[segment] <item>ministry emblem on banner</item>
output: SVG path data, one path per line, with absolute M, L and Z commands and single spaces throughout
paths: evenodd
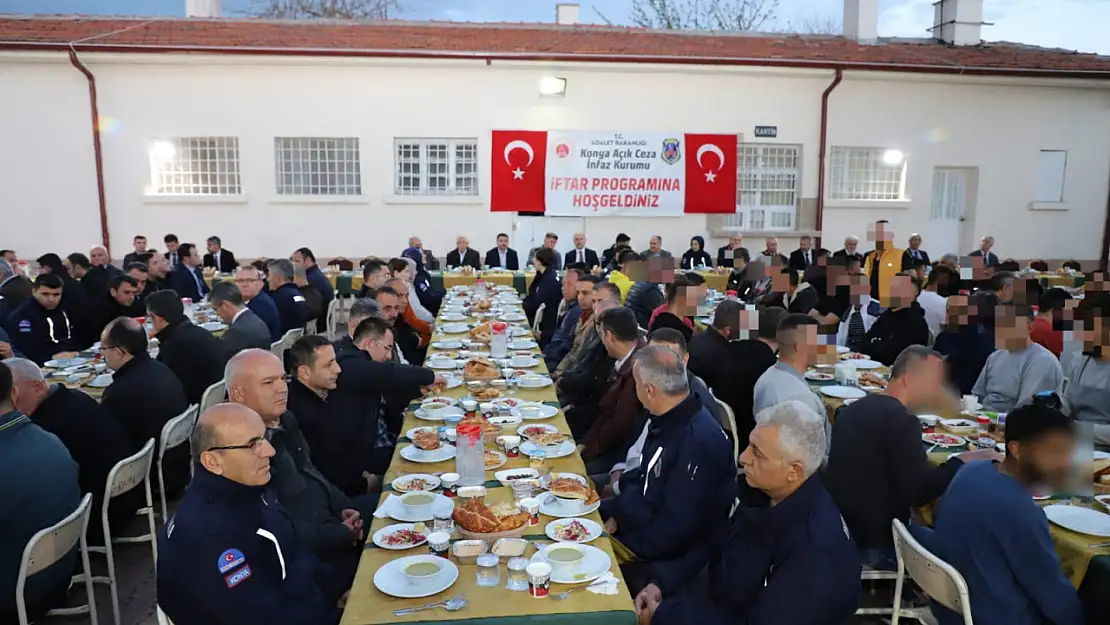
M 668 138 L 663 140 L 661 157 L 664 162 L 668 164 L 675 164 L 681 159 L 680 142 L 678 138 Z

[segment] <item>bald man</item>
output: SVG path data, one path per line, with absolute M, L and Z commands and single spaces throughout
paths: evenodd
M 350 585 L 327 566 L 322 565 L 305 543 L 299 541 L 296 524 L 268 487 L 272 478 L 271 461 L 275 454 L 265 423 L 258 413 L 244 405 L 218 404 L 201 415 L 190 440 L 196 474 L 177 510 L 160 536 L 157 584 L 159 606 L 176 625 L 241 625 L 249 622 L 270 625 L 309 625 L 338 623 L 340 612 L 337 605 Z
M 271 486 L 296 523 L 298 536 L 311 546 L 318 558 L 334 566 L 349 581 L 353 578 L 364 538 L 363 517 L 371 514 L 376 507 L 377 495 L 366 495 L 359 498 L 350 499 L 321 473 L 312 462 L 309 448 L 296 417 L 287 408 L 288 391 L 283 364 L 272 352 L 259 349 L 250 349 L 239 353 L 230 360 L 225 370 L 229 401 L 248 407 L 260 416 L 269 432 L 268 439 L 274 448 Z

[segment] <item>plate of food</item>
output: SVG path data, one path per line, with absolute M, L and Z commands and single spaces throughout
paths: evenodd
M 420 403 L 441 403 L 450 406 L 456 406 L 460 402 L 456 398 L 445 396 L 436 396 L 428 396 L 422 399 Z
M 942 419 L 939 424 L 951 433 L 964 435 L 974 433 L 978 431 L 978 426 L 976 422 L 966 419 L 957 419 Z
M 540 476 L 538 470 L 529 468 L 527 469 L 510 469 L 498 471 L 494 474 L 495 479 L 504 486 L 509 487 L 512 483 L 522 481 L 539 482 Z
M 548 434 L 541 438 L 542 444 L 531 440 L 523 442 L 520 447 L 520 452 L 530 457 L 534 455 L 538 452 L 543 452 L 547 459 L 551 459 L 564 457 L 572 455 L 576 450 L 576 444 L 570 439 L 569 435 L 555 433 L 557 434 Z M 553 441 L 557 440 L 561 441 L 548 444 L 548 440 Z
M 520 436 L 528 440 L 541 437 L 546 434 L 558 434 L 558 427 L 548 424 L 530 424 L 521 426 L 516 430 Z
M 438 487 L 441 483 L 440 478 L 434 475 L 418 473 L 416 474 L 410 474 L 396 478 L 392 481 L 391 485 L 395 492 L 403 493 L 417 491 L 431 491 Z
M 459 322 L 464 321 L 469 317 L 461 312 L 445 312 L 447 313 L 441 314 L 440 319 L 447 322 Z
M 202 323 L 201 322 L 200 327 L 210 332 L 215 332 L 225 330 L 228 326 L 222 322 L 214 321 Z
M 583 516 L 597 510 L 600 505 L 600 498 L 596 491 L 590 486 L 577 479 L 580 476 L 558 477 L 550 481 L 549 487 L 550 495 L 541 498 L 541 513 L 557 518 L 567 518 Z
M 548 537 L 557 542 L 588 543 L 600 537 L 604 533 L 601 525 L 589 519 L 581 518 L 564 518 L 551 521 L 545 528 L 545 532 Z
M 819 392 L 827 396 L 839 399 L 858 399 L 866 396 L 866 392 L 858 388 L 838 385 L 831 386 L 819 387 Z
M 480 299 L 472 302 L 471 307 L 472 311 L 476 311 L 483 312 L 491 310 L 493 306 L 491 301 L 487 299 Z
M 551 378 L 545 375 L 533 374 L 529 374 L 517 377 L 518 386 L 523 389 L 532 389 L 543 388 L 549 386 L 553 383 Z
M 842 361 L 868 360 L 871 358 L 866 354 L 846 350 L 841 352 L 838 348 L 839 358 Z
M 529 330 L 525 328 L 521 327 L 514 327 L 509 330 L 509 337 L 518 337 L 529 336 L 530 334 Z
M 524 421 L 520 416 L 513 416 L 493 416 L 487 419 L 490 424 L 499 426 L 503 429 L 514 426 L 518 426 Z
M 833 381 L 835 378 L 833 374 L 810 370 L 805 372 L 804 376 L 807 380 L 821 382 Z
M 507 458 L 505 454 L 499 451 L 493 450 L 485 450 L 484 454 L 485 470 L 492 470 L 499 469 L 507 463 Z
M 580 584 L 592 581 L 606 574 L 612 566 L 612 560 L 607 553 L 590 545 L 561 542 L 545 546 L 531 557 L 531 562 L 547 562 L 553 570 L 549 581 L 562 584 Z
M 447 323 L 437 327 L 437 329 L 446 334 L 461 334 L 470 331 L 469 326 L 465 323 Z
M 406 446 L 402 448 L 400 453 L 401 457 L 412 462 L 423 463 L 435 463 L 442 462 L 456 457 L 456 449 L 454 445 L 446 444 L 442 444 L 430 450 L 421 449 L 415 442 L 413 445 Z
M 462 344 L 460 340 L 448 339 L 434 342 L 430 345 L 434 348 L 440 350 L 453 350 L 462 348 Z
M 867 372 L 860 375 L 859 382 L 861 385 L 877 386 L 885 389 L 889 382 L 881 375 L 877 373 Z
M 89 358 L 75 357 L 73 358 L 69 358 L 45 361 L 44 366 L 52 368 L 65 368 L 77 366 L 85 364 L 89 362 Z
M 926 444 L 935 446 L 943 449 L 963 447 L 967 445 L 967 440 L 959 436 L 936 433 L 924 433 L 921 438 Z
M 457 366 L 457 361 L 454 359 L 443 357 L 437 354 L 427 360 L 426 365 L 429 368 L 435 370 L 454 370 Z
M 449 416 L 461 416 L 465 414 L 461 408 L 435 402 L 424 402 L 421 407 L 414 410 L 414 416 L 419 419 L 433 421 L 443 421 Z
M 427 542 L 428 529 L 423 522 L 418 523 L 402 523 L 385 526 L 375 532 L 372 538 L 372 542 L 379 547 L 390 550 L 404 550 L 419 546 Z
M 558 414 L 559 408 L 536 402 L 523 402 L 514 408 L 512 413 L 518 415 L 525 420 L 539 420 L 551 418 Z
M 421 426 L 409 429 L 405 435 L 408 439 L 416 444 L 423 449 L 427 450 L 436 448 L 436 446 L 427 442 L 427 439 L 432 436 L 435 436 L 438 442 L 438 426 Z M 418 443 L 418 439 L 424 439 L 424 444 Z
M 469 330 L 469 336 L 472 341 L 482 343 L 488 343 L 490 339 L 491 333 L 490 323 L 484 322 Z
M 492 402 L 496 405 L 504 405 L 510 408 L 515 408 L 525 403 L 524 401 L 516 398 L 510 397 L 500 397 Z
M 383 565 L 374 573 L 373 582 L 375 587 L 384 594 L 394 597 L 406 599 L 429 597 L 440 593 L 450 588 L 459 578 L 459 567 L 448 559 L 433 555 L 415 555 L 390 561 Z
M 466 498 L 462 505 L 456 505 L 452 515 L 457 527 L 458 533 L 468 538 L 492 538 L 519 537 L 527 531 L 530 516 L 510 501 L 489 505 L 480 497 Z
M 489 360 L 480 358 L 472 358 L 464 365 L 464 377 L 468 380 L 491 380 L 500 378 L 500 371 L 496 364 Z
M 1110 459 L 1104 458 L 1094 460 L 1091 466 L 1091 472 L 1094 483 L 1099 487 L 1105 487 L 1110 486 Z
M 489 387 L 481 387 L 470 391 L 470 395 L 474 400 L 482 402 L 490 401 L 499 398 L 501 395 L 501 391 L 495 388 Z
M 507 322 L 518 322 L 526 320 L 528 318 L 523 314 L 514 312 L 510 312 L 501 315 L 500 319 Z
M 527 350 L 534 349 L 539 346 L 536 341 L 529 339 L 520 339 L 516 340 L 510 341 L 507 344 L 508 349 L 513 350 Z
M 1087 535 L 1101 537 L 1110 537 L 1110 515 L 1100 511 L 1080 506 L 1061 504 L 1054 504 L 1042 508 L 1049 521 L 1064 528 Z
M 97 376 L 88 383 L 88 386 L 94 388 L 106 388 L 112 385 L 113 381 L 113 374 L 102 374 Z
M 882 368 L 884 365 L 877 361 L 869 359 L 854 359 L 850 363 L 859 371 L 870 370 Z

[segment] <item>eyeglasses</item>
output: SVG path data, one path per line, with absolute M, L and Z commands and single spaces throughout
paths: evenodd
M 219 451 L 242 450 L 249 450 L 254 453 L 258 453 L 262 450 L 263 443 L 270 440 L 271 436 L 269 428 L 263 437 L 257 437 L 249 441 L 245 444 L 213 447 L 207 449 L 206 451 Z

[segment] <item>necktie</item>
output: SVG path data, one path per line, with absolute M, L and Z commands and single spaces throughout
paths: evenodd
M 215 262 L 217 271 L 218 273 L 222 273 L 221 266 L 221 255 L 219 254 L 215 254 L 214 257 Z
M 196 270 L 191 268 L 189 270 L 195 281 L 197 285 L 198 295 L 203 296 L 204 290 L 203 284 Z
M 916 259 L 920 259 L 920 254 L 918 250 L 913 250 L 913 257 Z
M 851 351 L 856 352 L 862 351 L 863 343 L 866 333 L 862 314 L 858 308 L 853 308 L 852 312 L 849 318 L 846 345 Z
M 582 250 L 578 250 L 578 263 L 585 263 L 584 255 L 584 251 Z

